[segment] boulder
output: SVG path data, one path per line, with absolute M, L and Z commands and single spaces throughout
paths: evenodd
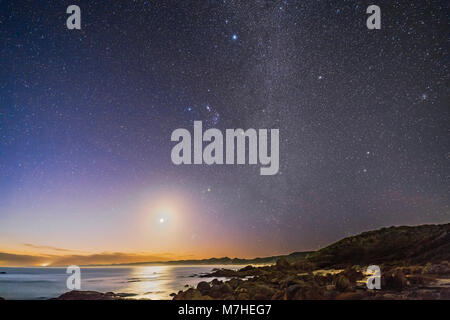
M 238 300 L 249 300 L 250 297 L 249 297 L 248 293 L 244 292 L 242 292 L 238 294 L 237 297 Z
M 297 271 L 308 272 L 313 271 L 315 268 L 315 266 L 311 263 L 302 259 L 300 260 L 299 260 L 294 263 L 294 267 Z
M 203 300 L 203 298 L 201 293 L 199 290 L 191 288 L 189 288 L 189 289 L 183 292 L 181 292 L 174 297 L 174 300 Z
M 302 287 L 300 284 L 294 284 L 289 286 L 288 286 L 286 290 L 285 291 L 285 297 L 287 300 L 291 300 L 296 299 L 297 296 L 300 291 L 301 291 Z
M 352 288 L 351 284 L 349 280 L 346 276 L 342 275 L 341 275 L 336 279 L 336 283 L 335 285 L 337 290 L 341 292 L 343 292 L 350 291 Z
M 239 271 L 242 272 L 247 272 L 255 269 L 256 268 L 250 265 L 249 265 L 245 267 L 240 269 Z
M 238 288 L 238 287 L 242 282 L 242 280 L 237 278 L 233 278 L 229 280 L 228 283 L 232 288 L 233 290 L 237 288 Z
M 384 276 L 381 277 L 382 285 L 382 289 L 390 289 L 400 291 L 404 290 L 409 284 L 408 280 L 404 274 L 401 269 L 397 269 Z
M 211 288 L 209 284 L 210 283 L 204 282 L 206 281 L 202 281 L 198 283 L 197 288 L 202 294 L 203 295 L 207 295 L 209 292 Z
M 425 267 L 424 272 L 424 273 L 428 274 L 443 275 L 449 275 L 450 273 L 450 264 L 446 261 L 443 262 L 439 264 L 430 264 Z
M 214 298 L 224 298 L 228 295 L 230 295 L 234 292 L 233 291 L 231 287 L 228 283 L 222 283 L 224 284 L 213 285 L 210 290 L 209 292 L 211 297 Z
M 357 283 L 355 282 L 364 278 L 364 277 L 363 273 L 355 268 L 349 267 L 350 268 L 346 268 L 341 274 L 345 276 L 352 284 Z
M 267 285 L 263 284 L 256 284 L 255 286 L 250 288 L 250 294 L 254 300 L 269 300 L 273 297 L 276 292 L 273 288 Z
M 290 267 L 290 264 L 286 259 L 282 258 L 281 258 L 276 261 L 276 265 L 277 269 L 281 270 L 286 269 Z
M 74 290 L 65 293 L 54 299 L 52 300 L 119 300 L 124 298 L 128 294 L 116 294 L 112 292 L 103 293 L 95 291 L 82 291 Z
M 213 286 L 222 284 L 223 282 L 217 279 L 213 279 L 211 282 L 211 286 L 212 284 Z
M 439 298 L 443 300 L 450 300 L 450 288 L 448 287 L 444 288 L 441 288 L 439 294 Z

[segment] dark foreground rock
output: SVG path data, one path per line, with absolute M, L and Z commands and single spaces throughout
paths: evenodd
M 222 269 L 213 269 L 211 273 L 203 274 L 199 276 L 202 277 L 217 277 L 234 278 L 232 277 L 240 278 L 244 278 L 246 277 L 260 275 L 264 273 L 264 271 L 269 270 L 267 269 L 271 267 L 254 267 L 249 265 L 245 267 L 238 270 Z
M 67 292 L 56 298 L 50 300 L 121 300 L 127 297 L 135 296 L 135 294 L 123 293 L 117 293 L 109 292 L 103 293 L 95 291 L 82 291 L 72 290 L 74 291 Z
M 317 270 L 312 273 L 313 265 L 303 262 L 292 263 L 285 261 L 278 261 L 275 265 L 257 268 L 253 267 L 246 267 L 237 271 L 221 269 L 213 271 L 209 276 L 227 277 L 232 278 L 226 281 L 215 279 L 209 282 L 203 281 L 193 288 L 173 294 L 174 300 L 208 300 L 212 299 L 225 300 L 317 300 L 326 299 L 349 300 L 393 300 L 416 299 L 450 299 L 450 278 L 447 273 L 448 262 L 423 266 L 412 266 L 402 267 L 386 265 L 381 265 L 382 275 L 382 290 L 367 290 L 365 282 L 366 276 L 361 272 L 365 268 L 350 267 L 340 270 Z

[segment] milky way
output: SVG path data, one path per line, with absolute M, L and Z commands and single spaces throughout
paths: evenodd
M 18 238 L 30 233 L 33 227 L 55 229 L 53 224 L 63 219 L 76 219 L 78 212 L 101 215 L 106 221 L 125 219 L 134 194 L 153 187 L 182 189 L 205 209 L 198 214 L 204 229 L 212 228 L 228 239 L 235 239 L 241 254 L 270 254 L 318 248 L 342 237 L 383 226 L 448 222 L 450 218 L 449 200 L 450 122 L 448 52 L 448 1 L 442 1 L 215 1 L 178 1 L 123 1 L 77 1 L 82 13 L 82 30 L 66 30 L 68 1 L 1 1 L 0 30 L 1 47 L 0 74 L 0 233 Z M 280 128 L 280 172 L 274 176 L 259 176 L 259 166 L 174 166 L 170 159 L 170 133 L 177 128 L 192 128 L 194 120 L 202 120 L 207 127 L 225 128 Z M 381 30 L 368 30 L 366 8 L 372 4 L 380 5 L 382 14 Z M 71 209 L 52 215 L 46 211 L 57 205 Z

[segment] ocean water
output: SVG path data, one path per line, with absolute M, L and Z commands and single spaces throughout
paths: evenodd
M 81 290 L 91 290 L 103 292 L 112 291 L 116 293 L 132 293 L 137 295 L 130 298 L 139 299 L 171 299 L 170 293 L 186 289 L 185 285 L 196 286 L 199 281 L 209 281 L 214 278 L 200 278 L 199 275 L 210 272 L 215 268 L 239 269 L 243 266 L 230 266 L 211 265 L 207 266 L 144 266 L 122 267 L 81 267 Z M 29 300 L 54 298 L 68 291 L 66 284 L 67 278 L 71 275 L 66 273 L 66 268 L 41 268 L 0 268 L 0 272 L 6 272 L 6 274 L 0 274 L 0 297 L 7 299 Z

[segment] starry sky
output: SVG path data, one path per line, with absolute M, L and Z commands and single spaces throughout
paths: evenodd
M 448 1 L 264 0 L 155 1 L 0 1 L 0 254 L 10 264 L 31 260 L 32 256 L 111 254 L 105 261 L 152 259 L 200 258 L 213 256 L 250 257 L 314 250 L 349 235 L 386 226 L 449 222 L 450 126 L 448 51 L 449 45 L 448 21 L 449 5 Z M 171 132 L 178 128 L 192 129 L 194 120 L 202 120 L 204 128 L 278 128 L 280 132 L 280 170 L 276 176 L 260 176 L 259 165 L 174 165 L 171 161 Z M 73 3 L 81 7 L 81 30 L 66 29 L 66 8 Z M 381 30 L 366 29 L 366 8 L 373 3 L 381 7 Z

